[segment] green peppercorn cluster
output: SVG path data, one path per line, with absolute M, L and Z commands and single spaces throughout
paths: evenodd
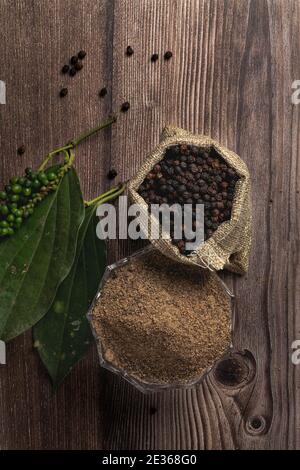
M 23 221 L 29 217 L 34 211 L 34 207 L 44 199 L 48 193 L 57 189 L 59 181 L 63 176 L 66 170 L 60 166 L 56 171 L 50 170 L 47 172 L 35 172 L 30 168 L 25 169 L 25 177 L 12 177 L 9 184 L 5 186 L 4 190 L 0 192 L 0 237 L 3 238 L 13 235 L 18 228 L 22 225 Z

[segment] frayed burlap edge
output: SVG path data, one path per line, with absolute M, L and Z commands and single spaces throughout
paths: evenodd
M 251 226 L 250 175 L 246 165 L 238 155 L 224 147 L 208 136 L 192 134 L 185 130 L 169 126 L 163 130 L 160 143 L 151 153 L 140 168 L 137 173 L 128 183 L 128 190 L 131 201 L 138 204 L 143 212 L 147 214 L 149 224 L 141 228 L 145 233 L 149 233 L 150 224 L 158 225 L 153 216 L 149 216 L 147 204 L 137 191 L 144 178 L 153 167 L 157 163 L 163 158 L 165 151 L 169 146 L 177 144 L 193 144 L 203 148 L 214 148 L 236 171 L 240 178 L 236 184 L 231 216 L 230 220 L 222 223 L 210 238 L 195 252 L 189 256 L 181 255 L 177 247 L 172 244 L 170 238 L 166 235 L 158 240 L 150 240 L 153 245 L 165 255 L 184 264 L 194 264 L 216 270 L 227 269 L 235 273 L 244 274 L 248 270 L 251 241 Z

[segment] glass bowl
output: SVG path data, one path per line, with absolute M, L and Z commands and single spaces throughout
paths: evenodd
M 124 258 L 108 266 L 107 267 L 100 283 L 99 288 L 88 313 L 88 319 L 90 323 L 92 331 L 96 341 L 99 356 L 100 364 L 102 367 L 114 373 L 123 378 L 142 392 L 147 393 L 163 390 L 182 389 L 186 389 L 194 386 L 200 383 L 207 374 L 221 357 L 216 358 L 213 363 L 209 365 L 201 375 L 189 382 L 183 383 L 161 383 L 163 384 L 147 382 L 133 376 L 124 369 L 117 366 L 107 361 L 105 357 L 101 338 L 96 330 L 94 323 L 94 312 L 95 308 L 101 300 L 102 291 L 105 284 L 114 271 L 131 262 L 136 258 L 147 256 L 149 253 L 158 251 L 151 245 L 136 252 L 132 255 Z M 211 275 L 215 276 L 222 289 L 230 299 L 231 303 L 230 336 L 232 340 L 232 324 L 233 300 L 234 296 L 229 290 L 226 285 L 214 271 L 212 271 Z M 230 341 L 227 348 L 222 357 L 232 351 L 232 341 Z

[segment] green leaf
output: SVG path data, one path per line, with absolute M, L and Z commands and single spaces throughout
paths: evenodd
M 72 269 L 59 288 L 51 308 L 45 316 L 34 328 L 34 341 L 41 358 L 51 377 L 54 387 L 58 386 L 76 363 L 84 357 L 92 339 L 92 335 L 86 315 L 96 293 L 106 266 L 106 249 L 105 242 L 97 238 L 96 233 L 97 220 L 95 216 L 96 206 L 86 207 L 85 218 L 79 233 L 76 257 Z
M 0 243 L 0 339 L 6 341 L 22 333 L 40 320 L 46 313 L 50 307 L 59 285 L 66 276 L 70 270 L 75 256 L 78 233 L 84 216 L 84 207 L 79 182 L 75 170 L 71 169 L 64 177 L 60 183 L 57 191 L 50 194 L 36 207 L 33 214 L 21 227 L 15 235 Z

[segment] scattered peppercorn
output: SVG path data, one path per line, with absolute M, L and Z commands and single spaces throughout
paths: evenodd
M 70 60 L 70 64 L 73 65 L 75 65 L 78 61 L 78 56 L 72 56 Z
M 134 51 L 132 47 L 131 46 L 127 46 L 126 51 L 126 55 L 129 56 L 133 55 L 134 53 Z
M 149 410 L 150 414 L 151 415 L 155 415 L 153 414 L 157 413 L 157 408 L 153 406 L 151 406 Z
M 79 60 L 75 63 L 74 67 L 76 71 L 80 71 L 83 67 L 83 65 L 81 61 Z
M 156 62 L 158 60 L 159 56 L 157 53 L 153 53 L 155 54 L 152 54 L 151 59 L 152 62 Z
M 69 70 L 69 75 L 72 77 L 76 75 L 76 71 L 75 67 L 71 67 L 70 72 Z
M 79 50 L 78 57 L 81 61 L 82 60 L 86 57 L 86 52 L 84 50 L 81 50 L 80 52 Z
M 165 51 L 164 58 L 166 60 L 170 60 L 172 58 L 173 54 L 171 51 L 167 51 L 166 53 Z
M 107 89 L 108 88 L 104 87 L 100 90 L 99 95 L 101 97 L 103 97 L 107 95 Z
M 116 170 L 114 169 L 112 169 L 108 172 L 107 177 L 107 178 L 111 180 L 115 178 L 117 175 L 118 174 Z
M 121 111 L 123 112 L 127 112 L 130 108 L 130 103 L 128 102 L 124 102 L 121 107 Z
M 26 149 L 27 148 L 23 145 L 21 145 L 17 150 L 17 152 L 19 155 L 23 155 L 25 153 Z
M 66 88 L 62 88 L 60 91 L 60 97 L 65 97 L 68 93 L 68 89 Z
M 64 74 L 68 73 L 69 71 L 69 67 L 70 69 L 69 65 L 65 64 L 62 68 L 61 72 Z

